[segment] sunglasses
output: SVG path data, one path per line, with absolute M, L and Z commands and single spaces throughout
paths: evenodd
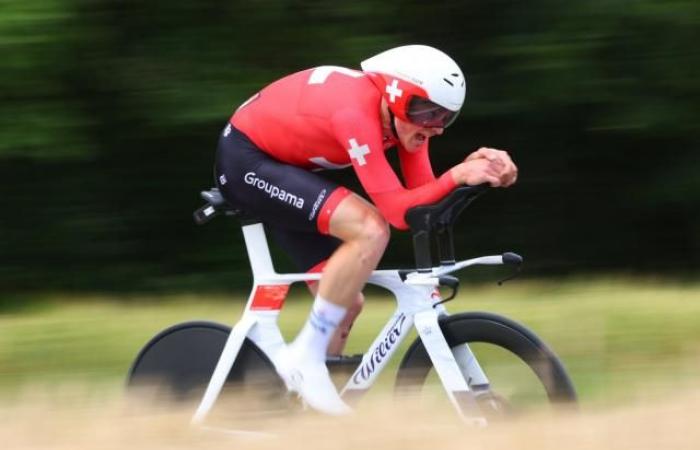
M 414 96 L 409 100 L 406 115 L 410 122 L 416 125 L 427 128 L 445 128 L 454 122 L 460 111 L 453 111 L 436 104 L 429 100 L 418 96 Z

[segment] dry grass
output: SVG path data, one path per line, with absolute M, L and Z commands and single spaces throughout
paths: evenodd
M 246 435 L 187 426 L 188 412 L 173 407 L 147 411 L 127 403 L 119 396 L 86 394 L 78 389 L 54 389 L 50 391 L 37 388 L 22 395 L 22 401 L 0 407 L 0 441 L 6 449 L 200 449 L 214 450 L 232 448 L 290 450 L 381 448 L 386 449 L 555 449 L 700 449 L 700 429 L 696 425 L 700 416 L 700 390 L 681 393 L 677 398 L 649 399 L 643 404 L 577 413 L 521 417 L 511 422 L 494 424 L 485 429 L 467 427 L 457 421 L 450 410 L 427 410 L 392 399 L 375 398 L 363 404 L 352 417 L 332 418 L 304 413 L 261 419 L 231 418 L 230 427 L 244 430 L 257 429 L 266 435 Z

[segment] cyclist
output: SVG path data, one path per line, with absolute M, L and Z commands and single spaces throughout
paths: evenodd
M 295 340 L 283 351 L 277 369 L 289 389 L 297 392 L 311 408 L 330 414 L 341 414 L 351 411 L 336 392 L 324 362 L 327 354 L 339 353 L 364 300 L 360 292 L 372 271 L 376 268 L 389 240 L 389 224 L 400 230 L 408 228 L 403 218 L 407 208 L 440 200 L 458 185 L 488 183 L 495 187 L 510 187 L 517 179 L 517 168 L 505 151 L 482 147 L 436 179 L 428 158 L 428 142 L 432 137 L 441 135 L 457 116 L 465 99 L 466 81 L 459 67 L 449 56 L 434 48 L 417 44 L 390 49 L 362 62 L 360 71 L 334 66 L 323 66 L 291 74 L 265 87 L 238 108 L 220 136 L 216 160 L 216 182 L 225 199 L 260 218 L 273 237 L 303 271 L 323 272 L 319 283 L 311 288 L 315 298 L 308 320 Z M 351 167 L 373 203 L 317 174 L 319 170 Z M 399 180 L 384 156 L 386 149 L 397 147 L 405 187 Z

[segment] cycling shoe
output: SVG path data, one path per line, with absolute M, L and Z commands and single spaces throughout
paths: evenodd
M 333 383 L 325 363 L 321 361 L 314 361 L 304 357 L 302 353 L 294 350 L 293 346 L 289 346 L 280 353 L 277 370 L 289 390 L 297 393 L 310 408 L 329 415 L 346 415 L 352 412 L 351 408 L 341 399 Z

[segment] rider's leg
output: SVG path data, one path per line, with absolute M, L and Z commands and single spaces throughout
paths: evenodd
M 325 267 L 319 285 L 318 294 L 332 303 L 348 308 L 356 301 L 358 295 L 372 272 L 377 266 L 386 248 L 390 236 L 388 223 L 374 206 L 355 194 L 351 194 L 341 201 L 331 217 L 329 230 L 330 234 L 344 241 L 329 259 Z
M 354 318 L 345 318 L 351 306 L 356 303 L 361 290 L 369 276 L 376 267 L 386 247 L 389 237 L 388 224 L 373 205 L 356 195 L 352 194 L 345 197 L 334 210 L 330 219 L 329 232 L 343 241 L 330 257 L 325 265 L 311 313 L 308 320 L 295 340 L 294 345 L 297 351 L 306 354 L 301 358 L 317 361 L 324 361 L 332 338 L 342 322 L 351 323 Z
M 389 231 L 387 223 L 374 206 L 352 193 L 345 197 L 331 214 L 329 232 L 343 241 L 328 260 L 323 272 L 309 318 L 299 334 L 280 359 L 282 368 L 280 372 L 290 388 L 296 389 L 311 407 L 332 414 L 343 414 L 351 411 L 339 396 L 324 364 L 331 340 L 339 326 L 347 319 L 347 311 L 357 299 L 363 286 L 378 263 L 388 243 Z
M 318 232 L 303 232 L 282 227 L 277 223 L 265 223 L 265 230 L 275 242 L 291 259 L 299 271 L 310 273 L 322 273 L 329 257 L 333 254 L 342 243 L 342 241 L 330 235 L 325 235 Z M 336 330 L 327 349 L 328 355 L 341 355 L 349 332 L 355 319 L 361 311 L 364 298 L 360 292 L 356 297 L 344 318 Z M 306 281 L 313 299 L 318 291 L 318 281 Z M 333 215 L 323 211 L 329 217 Z M 333 211 L 333 207 L 328 210 Z
M 356 319 L 361 312 L 364 304 L 364 296 L 361 291 L 356 297 L 352 305 L 348 308 L 345 316 L 336 330 L 328 346 L 327 355 L 338 356 L 342 354 L 346 344 L 349 334 Z M 307 284 L 314 298 L 317 294 L 318 290 L 318 282 L 311 282 Z
M 328 355 L 338 356 L 342 354 L 347 342 L 347 339 L 354 323 L 362 310 L 364 302 L 364 296 L 362 293 L 358 293 L 354 303 L 349 307 L 345 316 L 339 325 L 329 344 L 327 351 Z

